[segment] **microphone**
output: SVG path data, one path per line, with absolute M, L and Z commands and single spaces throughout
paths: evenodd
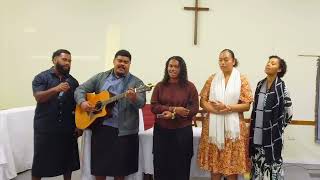
M 65 94 L 63 93 L 65 92 L 61 91 L 58 96 L 58 98 L 60 98 Z
M 62 91 L 60 92 L 59 93 L 58 97 L 59 99 L 63 97 L 65 92 L 64 91 Z M 68 84 L 72 84 L 68 81 L 70 81 L 69 78 L 66 79 L 62 82 L 67 82 Z

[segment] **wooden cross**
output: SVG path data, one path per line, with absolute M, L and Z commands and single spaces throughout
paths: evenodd
M 209 8 L 205 8 L 201 7 L 198 6 L 198 0 L 196 0 L 195 3 L 195 7 L 184 7 L 184 10 L 190 10 L 195 11 L 195 19 L 194 23 L 195 21 L 194 28 L 194 45 L 197 45 L 197 33 L 198 17 L 198 11 L 209 11 Z

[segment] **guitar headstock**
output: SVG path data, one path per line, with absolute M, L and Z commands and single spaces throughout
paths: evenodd
M 147 91 L 151 91 L 154 86 L 153 84 L 149 83 L 145 85 L 142 85 L 134 90 L 137 92 L 138 93 Z

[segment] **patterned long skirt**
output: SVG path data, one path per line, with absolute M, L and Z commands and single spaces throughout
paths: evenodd
M 225 147 L 223 150 L 219 150 L 215 144 L 209 143 L 209 122 L 207 117 L 202 124 L 202 132 L 199 144 L 197 160 L 200 168 L 207 171 L 210 171 L 211 173 L 222 174 L 225 176 L 236 174 L 242 174 L 250 171 L 250 160 L 248 150 L 249 130 L 244 121 L 242 119 L 240 122 L 240 139 L 235 141 L 225 138 Z
M 252 176 L 251 179 L 254 180 L 284 180 L 284 171 L 282 167 L 283 161 L 281 157 L 279 160 L 278 160 L 271 163 L 267 163 L 265 160 L 265 151 L 260 147 L 255 147 L 253 156 L 251 156 L 252 166 L 252 173 L 251 171 Z

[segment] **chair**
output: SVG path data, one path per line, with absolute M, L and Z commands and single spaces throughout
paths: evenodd
M 146 104 L 142 109 L 144 121 L 144 129 L 146 130 L 152 128 L 154 124 L 155 120 L 155 116 L 151 111 L 151 106 L 150 104 Z

